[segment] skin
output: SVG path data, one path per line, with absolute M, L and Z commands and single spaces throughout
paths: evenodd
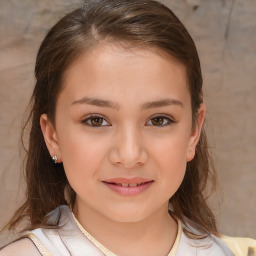
M 113 44 L 97 46 L 91 51 L 80 56 L 69 68 L 64 75 L 63 87 L 57 101 L 55 127 L 44 113 L 41 118 L 41 127 L 50 155 L 58 155 L 58 161 L 63 163 L 67 177 L 77 196 L 73 212 L 84 228 L 107 248 L 119 255 L 167 255 L 173 244 L 177 233 L 177 222 L 168 215 L 168 201 L 179 187 L 184 177 L 187 162 L 193 160 L 196 145 L 198 141 L 205 114 L 205 108 L 203 104 L 198 111 L 198 119 L 192 130 L 192 115 L 190 94 L 188 88 L 185 67 L 170 57 L 165 57 L 153 48 L 137 49 L 127 49 Z M 121 195 L 113 191 L 106 186 L 103 181 L 121 177 L 130 178 L 137 177 L 153 180 L 152 184 L 143 192 L 133 196 Z M 114 102 L 114 108 L 110 107 L 97 106 L 85 103 L 84 97 L 95 98 Z M 159 101 L 167 98 L 171 104 L 145 109 L 141 109 L 141 105 L 147 102 Z M 101 119 L 88 119 L 90 114 L 99 114 Z

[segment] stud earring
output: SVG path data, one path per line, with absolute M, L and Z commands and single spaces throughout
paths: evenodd
M 56 155 L 55 154 L 52 158 L 52 159 L 56 165 L 58 163 L 58 159 Z

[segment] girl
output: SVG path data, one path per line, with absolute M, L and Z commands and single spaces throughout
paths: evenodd
M 90 0 L 60 20 L 47 34 L 39 50 L 35 66 L 36 84 L 31 101 L 30 134 L 26 169 L 27 197 L 25 202 L 17 211 L 7 226 L 10 230 L 25 220 L 30 220 L 28 225 L 22 225 L 23 237 L 2 249 L 0 255 L 86 255 L 90 256 L 107 255 L 177 256 L 204 255 L 224 256 L 239 255 L 253 255 L 254 240 L 243 240 L 242 248 L 238 242 L 220 235 L 216 227 L 215 219 L 206 201 L 210 181 L 215 187 L 216 173 L 210 165 L 206 136 L 203 129 L 205 110 L 202 94 L 202 79 L 199 59 L 194 43 L 187 31 L 171 10 L 156 1 L 148 0 Z

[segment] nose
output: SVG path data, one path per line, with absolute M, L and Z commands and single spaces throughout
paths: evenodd
M 146 163 L 148 159 L 148 155 L 143 142 L 143 137 L 138 130 L 139 129 L 133 128 L 127 128 L 127 127 L 121 130 L 113 141 L 112 147 L 110 151 L 109 157 L 112 164 L 124 167 L 125 168 L 133 168 L 137 167 Z

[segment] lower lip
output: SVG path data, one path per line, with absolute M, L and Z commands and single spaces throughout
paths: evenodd
M 146 190 L 153 182 L 154 181 L 152 181 L 133 187 L 125 187 L 118 185 L 113 184 L 111 183 L 103 182 L 105 185 L 113 191 L 121 195 L 130 196 L 138 195 L 139 194 Z

